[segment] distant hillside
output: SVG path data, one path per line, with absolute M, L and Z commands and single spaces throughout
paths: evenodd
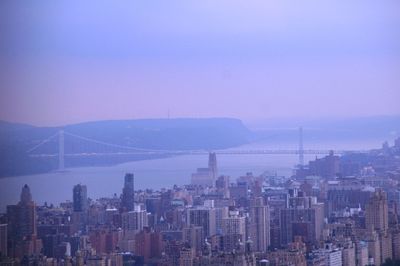
M 382 141 L 391 140 L 400 135 L 400 116 L 380 116 L 376 117 L 308 120 L 288 119 L 265 120 L 248 126 L 254 130 L 250 131 L 240 120 L 229 118 L 191 119 L 152 119 L 101 121 L 68 125 L 63 127 L 66 132 L 102 142 L 145 149 L 166 150 L 213 150 L 234 147 L 254 141 L 260 141 L 274 143 L 297 142 L 298 136 L 298 126 L 303 126 L 305 143 L 316 142 L 347 141 L 373 139 Z M 0 121 L 0 177 L 48 172 L 57 168 L 58 161 L 57 157 L 40 159 L 28 156 L 27 151 L 44 140 L 58 132 L 62 127 L 36 127 L 29 125 L 12 123 Z M 76 158 L 68 157 L 66 167 L 110 165 L 136 160 L 141 160 L 162 157 L 159 155 L 119 155 L 113 157 L 109 156 L 99 157 Z M 57 139 L 53 139 L 42 147 L 43 153 L 56 154 L 58 146 Z M 83 153 L 99 152 L 83 145 Z M 70 146 L 66 145 L 66 153 L 73 153 Z
M 65 132 L 100 141 L 120 145 L 148 149 L 182 150 L 204 149 L 208 150 L 228 148 L 244 144 L 248 142 L 252 134 L 243 124 L 240 120 L 228 118 L 194 119 L 155 119 L 100 121 L 68 125 L 63 128 Z M 58 132 L 61 127 L 37 127 L 0 121 L 0 155 L 1 159 L 0 166 L 0 176 L 8 176 L 46 172 L 57 168 L 57 158 L 49 159 L 32 158 L 27 155 L 26 151 Z M 103 165 L 121 163 L 127 161 L 153 158 L 156 156 L 120 156 L 120 157 L 73 159 L 66 161 L 67 166 Z M 58 145 L 56 139 L 44 147 L 48 153 L 56 153 Z M 89 147 L 87 152 L 91 152 Z
M 247 142 L 250 132 L 243 124 L 240 120 L 227 118 L 213 118 L 209 119 L 158 119 L 110 121 L 91 122 L 66 126 L 65 131 L 95 139 L 122 145 L 153 149 L 171 149 L 175 150 L 206 149 L 215 149 L 226 148 L 239 145 Z
M 298 127 L 303 126 L 305 140 L 322 141 L 320 142 L 332 140 L 337 141 L 347 140 L 345 141 L 358 140 L 378 139 L 382 141 L 388 140 L 392 140 L 400 135 L 400 116 L 374 116 L 370 117 L 350 118 L 309 119 L 300 119 L 290 118 L 259 121 L 247 124 L 248 127 L 256 131 L 256 138 L 272 141 L 284 141 L 297 140 L 298 136 Z

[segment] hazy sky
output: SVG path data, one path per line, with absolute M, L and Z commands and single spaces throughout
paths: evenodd
M 209 0 L 193 1 L 184 0 L 136 1 L 6 1 L 0 1 L 0 119 L 42 125 L 57 125 L 92 120 L 167 117 L 168 109 L 172 117 L 204 117 L 227 116 L 250 120 L 286 117 L 332 117 L 400 114 L 400 1 L 340 0 L 328 1 Z

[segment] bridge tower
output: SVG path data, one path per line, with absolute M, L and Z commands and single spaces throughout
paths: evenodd
M 299 156 L 299 166 L 302 167 L 304 166 L 304 155 L 303 138 L 303 128 L 301 127 L 299 127 L 299 148 L 298 152 Z
M 64 130 L 60 130 L 58 134 L 59 138 L 59 143 L 58 157 L 59 162 L 58 160 L 59 165 L 58 170 L 60 171 L 64 170 Z

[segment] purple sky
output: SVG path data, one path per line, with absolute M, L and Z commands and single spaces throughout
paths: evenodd
M 385 115 L 400 115 L 400 1 L 339 1 L 257 1 L 213 0 L 191 1 L 71 1 L 0 1 L 0 119 L 42 125 L 58 125 L 93 120 L 167 117 L 169 109 L 171 117 L 206 117 L 227 116 L 250 120 L 286 117 L 331 117 Z

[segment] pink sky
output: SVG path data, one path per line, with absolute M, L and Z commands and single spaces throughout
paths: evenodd
M 13 2 L 0 4 L 0 29 L 4 37 L 0 44 L 0 119 L 42 125 L 57 125 L 92 120 L 167 117 L 168 111 L 172 117 L 206 117 L 227 116 L 250 120 L 284 117 L 337 117 L 383 115 L 400 115 L 400 11 L 400 3 L 396 1 L 355 1 L 350 3 L 339 1 L 306 1 L 300 4 L 289 1 L 270 2 L 262 1 L 147 1 L 143 3 L 121 2 L 117 4 L 105 2 L 46 1 L 24 5 Z

